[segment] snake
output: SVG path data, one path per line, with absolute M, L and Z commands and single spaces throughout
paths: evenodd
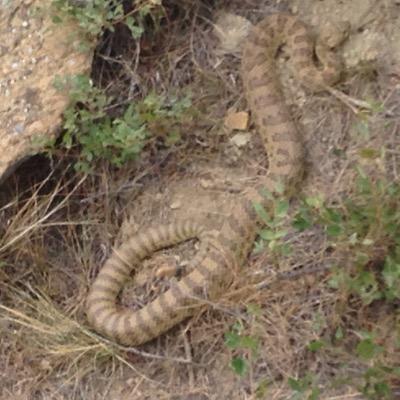
M 300 130 L 294 121 L 285 100 L 276 61 L 279 50 L 286 44 L 297 79 L 311 91 L 320 91 L 338 80 L 340 73 L 340 62 L 331 49 L 322 44 L 314 45 L 308 26 L 297 17 L 290 14 L 278 13 L 266 16 L 258 23 L 252 26 L 243 46 L 240 71 L 246 99 L 256 127 L 268 155 L 269 171 L 253 185 L 239 193 L 234 205 L 217 232 L 212 235 L 199 223 L 193 220 L 176 221 L 169 224 L 149 227 L 131 236 L 113 251 L 100 270 L 89 290 L 86 302 L 86 313 L 88 321 L 96 332 L 122 345 L 135 346 L 145 343 L 161 335 L 188 317 L 192 316 L 200 306 L 214 304 L 233 282 L 237 268 L 243 266 L 250 252 L 259 229 L 260 217 L 256 210 L 256 204 L 266 208 L 271 206 L 271 196 L 266 196 L 266 192 L 290 198 L 303 176 L 304 148 Z M 124 285 L 145 258 L 149 257 L 156 251 L 193 238 L 200 240 L 200 250 L 194 258 L 191 270 L 178 281 L 172 282 L 166 291 L 136 311 L 119 304 L 118 297 Z M 314 51 L 318 51 L 319 65 L 315 63 Z

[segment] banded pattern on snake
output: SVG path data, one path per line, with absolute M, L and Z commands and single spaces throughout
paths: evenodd
M 257 234 L 257 216 L 253 203 L 259 203 L 268 208 L 268 201 L 262 191 L 275 192 L 277 183 L 285 186 L 285 195 L 289 196 L 302 177 L 303 151 L 302 139 L 286 105 L 279 80 L 275 59 L 280 46 L 287 44 L 299 80 L 313 90 L 320 90 L 336 81 L 340 71 L 332 53 L 320 47 L 324 58 L 322 70 L 313 64 L 313 45 L 306 26 L 297 17 L 287 14 L 275 14 L 265 18 L 251 30 L 244 46 L 241 69 L 241 74 L 248 104 L 269 157 L 269 171 L 257 186 L 248 188 L 238 199 L 237 204 L 216 236 L 211 238 L 201 226 L 191 221 L 173 223 L 169 225 L 150 228 L 133 236 L 114 251 L 100 271 L 91 288 L 87 300 L 87 318 L 96 331 L 125 345 L 139 345 L 160 335 L 193 313 L 202 300 L 215 301 L 232 280 L 235 266 L 243 264 Z M 203 243 L 200 255 L 195 257 L 193 270 L 167 291 L 136 312 L 116 305 L 116 299 L 122 287 L 141 260 L 157 250 L 194 237 L 199 238 Z

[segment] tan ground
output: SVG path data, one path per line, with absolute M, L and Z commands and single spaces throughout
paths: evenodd
M 266 173 L 267 160 L 255 132 L 239 146 L 232 138 L 236 133 L 223 129 L 223 121 L 228 111 L 245 111 L 236 57 L 221 53 L 212 23 L 222 11 L 242 15 L 254 22 L 270 12 L 289 9 L 286 1 L 227 1 L 224 7 L 209 8 L 193 1 L 185 1 L 186 12 L 179 6 L 165 33 L 141 43 L 141 61 L 135 70 L 136 45 L 129 43 L 120 52 L 124 61 L 111 67 L 99 57 L 93 76 L 124 102 L 130 93 L 125 82 L 138 85 L 142 95 L 156 88 L 166 93 L 191 88 L 194 104 L 201 115 L 183 127 L 181 143 L 173 147 L 162 147 L 154 140 L 145 150 L 140 160 L 115 171 L 105 164 L 98 167 L 95 175 L 83 178 L 68 170 L 69 156 L 56 157 L 51 164 L 43 158 L 32 159 L 8 179 L 1 194 L 0 287 L 0 399 L 163 399 L 167 400 L 250 399 L 308 399 L 310 390 L 297 397 L 287 384 L 288 377 L 299 378 L 310 372 L 321 392 L 319 400 L 362 399 L 357 383 L 366 365 L 351 353 L 360 332 L 373 329 L 386 349 L 380 360 L 386 365 L 396 364 L 398 314 L 377 304 L 368 307 L 328 287 L 329 273 L 306 275 L 296 280 L 274 282 L 270 287 L 258 291 L 254 282 L 273 281 L 274 274 L 304 265 L 316 266 L 337 260 L 339 255 L 327 248 L 326 238 L 317 227 L 303 232 L 290 231 L 287 240 L 296 251 L 289 257 L 278 259 L 266 251 L 253 254 L 232 288 L 212 310 L 205 310 L 165 335 L 137 350 L 126 351 L 93 335 L 86 324 L 83 305 L 88 287 L 116 241 L 121 240 L 118 233 L 123 222 L 130 220 L 130 230 L 183 217 L 200 218 L 210 227 L 217 226 L 235 200 L 235 193 L 250 183 L 256 174 Z M 343 50 L 348 69 L 337 90 L 347 93 L 347 98 L 335 93 L 310 95 L 291 79 L 290 68 L 284 67 L 285 92 L 304 133 L 307 151 L 307 175 L 300 191 L 309 194 L 323 193 L 326 198 L 339 202 L 351 194 L 356 166 L 360 164 L 371 174 L 387 171 L 392 180 L 399 180 L 399 119 L 400 77 L 398 73 L 399 41 L 381 42 L 385 34 L 398 35 L 400 7 L 393 2 L 341 1 L 338 13 L 332 12 L 334 1 L 292 1 L 290 5 L 311 24 L 344 15 L 352 27 L 349 40 Z M 257 353 L 230 350 L 224 343 L 224 336 L 235 324 L 260 342 Z M 192 244 L 185 244 L 158 255 L 161 265 L 184 265 L 193 253 Z M 341 346 L 311 352 L 306 348 L 311 341 L 334 338 L 338 326 L 344 326 L 347 334 Z M 243 377 L 236 376 L 229 367 L 231 356 L 242 354 L 250 361 L 250 371 Z M 125 303 L 133 302 L 133 294 L 144 300 L 153 295 L 154 287 L 135 289 L 130 285 L 122 296 Z M 379 149 L 385 146 L 385 157 L 362 159 L 360 149 Z M 365 103 L 383 102 L 383 111 L 364 110 Z M 363 37 L 363 32 L 376 32 L 377 41 Z M 394 390 L 400 398 L 400 381 L 392 380 Z M 283 56 L 279 65 L 286 64 Z

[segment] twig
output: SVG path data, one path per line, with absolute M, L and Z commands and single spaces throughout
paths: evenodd
M 315 265 L 303 268 L 296 270 L 277 273 L 272 280 L 269 281 L 265 280 L 259 283 L 255 286 L 258 290 L 268 288 L 274 283 L 278 281 L 285 280 L 290 280 L 295 279 L 301 276 L 323 272 L 331 269 L 337 266 L 339 264 L 337 263 L 334 264 L 328 263 L 321 265 Z
M 191 359 L 187 359 L 179 357 L 171 357 L 147 352 L 139 349 L 135 347 L 127 346 L 120 345 L 114 342 L 100 336 L 91 332 L 90 331 L 90 335 L 87 331 L 86 333 L 100 341 L 110 346 L 118 349 L 125 352 L 135 354 L 146 358 L 159 360 L 170 361 L 183 364 L 190 364 L 196 366 L 204 367 L 206 365 L 193 362 Z
M 354 114 L 359 114 L 360 108 L 362 109 L 366 109 L 370 111 L 374 110 L 373 109 L 373 106 L 367 102 L 362 100 L 357 99 L 347 95 L 344 93 L 338 90 L 328 86 L 325 89 L 330 93 L 341 101 L 351 109 Z

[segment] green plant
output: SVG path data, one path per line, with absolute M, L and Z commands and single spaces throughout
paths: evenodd
M 354 191 L 342 202 L 329 201 L 320 196 L 307 197 L 299 200 L 299 207 L 292 221 L 292 226 L 295 230 L 304 231 L 318 227 L 326 237 L 327 246 L 346 256 L 342 264 L 337 264 L 327 284 L 332 288 L 340 291 L 348 298 L 357 298 L 365 306 L 370 306 L 375 302 L 385 303 L 387 307 L 395 308 L 400 298 L 400 185 L 383 176 L 375 177 L 368 176 L 362 169 L 358 167 Z M 360 338 L 351 351 L 354 356 L 366 369 L 354 384 L 369 399 L 391 399 L 390 381 L 398 378 L 399 370 L 382 364 L 386 350 L 379 337 L 372 332 L 357 333 Z M 287 232 L 287 219 L 288 203 L 271 198 L 271 208 L 267 211 L 262 207 L 254 205 L 264 225 L 260 232 L 260 242 L 265 242 L 269 249 L 282 249 L 284 239 Z M 327 337 L 311 341 L 307 347 L 310 352 L 332 352 L 336 355 L 342 351 L 348 352 L 349 348 L 341 349 L 348 341 L 344 340 L 346 333 L 339 325 L 332 341 Z M 297 380 L 289 379 L 289 384 L 294 392 L 293 399 L 318 399 L 318 390 L 308 375 Z M 383 152 L 373 151 L 366 151 L 364 155 L 375 157 Z M 397 334 L 398 348 L 400 344 L 400 330 Z
M 359 168 L 355 191 L 342 203 L 331 204 L 320 196 L 307 197 L 301 200 L 298 210 L 293 219 L 292 226 L 300 232 L 316 226 L 322 227 L 330 247 L 349 253 L 352 257 L 345 263 L 354 267 L 345 269 L 338 268 L 330 281 L 331 287 L 337 288 L 341 287 L 360 296 L 364 303 L 369 304 L 376 299 L 385 299 L 391 301 L 400 298 L 400 184 L 389 182 L 384 178 L 378 178 L 373 180 Z M 259 233 L 260 240 L 256 243 L 256 249 L 262 249 L 266 244 L 269 250 L 278 251 L 282 255 L 290 254 L 290 249 L 283 241 L 288 232 L 287 217 L 289 205 L 286 200 L 277 199 L 267 192 L 266 197 L 270 199 L 271 207 L 267 210 L 259 204 L 254 205 L 263 225 Z M 372 268 L 376 263 L 378 253 L 379 269 Z
M 265 246 L 276 255 L 288 255 L 291 251 L 290 246 L 282 240 L 288 234 L 287 223 L 287 218 L 289 207 L 289 201 L 283 197 L 284 188 L 280 185 L 276 186 L 276 195 L 266 190 L 265 189 L 263 194 L 268 201 L 269 199 L 269 207 L 267 209 L 257 202 L 253 205 L 263 225 L 259 232 L 259 239 L 256 243 L 255 251 L 261 251 Z
M 235 323 L 229 332 L 225 333 L 225 345 L 235 353 L 231 360 L 230 366 L 233 371 L 238 375 L 243 376 L 247 373 L 248 369 L 248 365 L 249 351 L 253 356 L 257 354 L 258 342 L 253 336 L 245 335 L 243 333 L 243 327 L 240 323 Z
M 373 400 L 394 399 L 393 395 L 394 396 L 389 384 L 390 378 L 396 379 L 398 380 L 400 376 L 400 368 L 390 368 L 382 366 L 378 364 L 374 366 L 369 368 L 365 372 L 363 376 L 363 384 L 360 388 L 360 390 L 367 399 Z
M 123 23 L 129 28 L 133 38 L 138 39 L 142 34 L 144 30 L 143 24 L 144 18 L 150 15 L 153 19 L 157 19 L 162 11 L 161 0 L 148 0 L 136 1 L 132 10 L 125 15 L 123 7 L 121 2 L 117 0 L 77 0 L 73 1 L 69 0 L 51 0 L 56 13 L 53 17 L 53 23 L 62 23 L 65 17 L 73 18 L 88 36 L 90 38 L 96 37 L 105 29 L 113 31 L 116 24 Z
M 144 145 L 154 136 L 162 136 L 166 145 L 174 144 L 180 137 L 179 124 L 184 116 L 189 114 L 188 109 L 192 106 L 189 95 L 179 100 L 176 96 L 168 98 L 151 93 L 144 99 L 129 105 L 120 118 L 113 119 L 108 115 L 107 111 L 111 106 L 113 99 L 105 95 L 103 91 L 92 84 L 89 78 L 83 75 L 55 79 L 55 87 L 60 90 L 67 90 L 71 99 L 71 103 L 64 114 L 64 133 L 62 142 L 67 148 L 71 148 L 75 142 L 79 144 L 81 149 L 78 161 L 74 164 L 79 171 L 89 172 L 94 162 L 99 159 L 107 160 L 113 165 L 119 167 L 129 160 L 135 159 L 140 153 Z
M 302 378 L 296 379 L 290 377 L 288 380 L 288 383 L 293 392 L 291 400 L 317 400 L 319 397 L 320 391 L 314 382 L 315 378 L 312 374 L 306 374 L 306 376 Z
M 390 385 L 390 381 L 400 377 L 400 368 L 396 368 L 384 366 L 379 359 L 381 354 L 385 353 L 385 348 L 379 343 L 379 338 L 374 332 L 359 332 L 360 339 L 355 348 L 355 355 L 361 360 L 369 364 L 369 366 L 363 374 L 359 389 L 367 399 L 375 400 L 386 399 L 393 399 L 393 394 Z
M 259 339 L 254 335 L 246 335 L 244 332 L 245 328 L 241 321 L 237 321 L 232 327 L 230 331 L 225 333 L 225 344 L 233 353 L 230 364 L 231 369 L 239 376 L 244 376 L 248 372 L 251 362 L 253 362 L 258 353 L 259 347 Z M 254 304 L 249 304 L 247 307 L 247 313 L 252 316 L 254 321 L 256 321 L 260 313 L 259 307 Z M 264 390 L 265 382 L 261 386 L 260 390 Z
M 380 360 L 380 355 L 384 354 L 385 350 L 384 346 L 378 344 L 379 338 L 374 334 L 370 332 L 362 332 L 358 333 L 360 337 L 352 352 L 355 361 L 357 359 L 366 364 L 366 369 L 359 374 L 352 377 L 343 377 L 335 378 L 330 384 L 334 386 L 345 383 L 354 385 L 366 398 L 371 400 L 394 399 L 390 383 L 399 379 L 400 375 L 400 368 L 384 366 Z M 317 386 L 318 382 L 317 377 L 306 373 L 305 376 L 297 379 L 289 378 L 288 385 L 294 392 L 291 398 L 296 400 L 305 399 L 318 399 L 320 392 Z M 349 350 L 342 348 L 342 333 L 337 330 L 334 342 L 327 340 L 315 340 L 310 342 L 308 346 L 308 350 L 314 353 L 322 351 L 327 351 L 332 354 L 340 354 Z
M 333 205 L 328 205 L 320 199 L 310 198 L 305 200 L 294 220 L 294 226 L 301 230 L 313 225 L 318 224 L 323 227 L 327 237 L 333 247 L 349 253 L 352 257 L 345 263 L 354 267 L 349 269 L 338 268 L 330 281 L 331 287 L 337 288 L 341 287 L 360 296 L 364 303 L 368 304 L 378 299 L 385 299 L 391 301 L 400 298 L 400 186 L 383 178 L 373 180 L 359 169 L 354 193 L 341 204 Z
M 341 204 L 329 204 L 320 197 L 306 198 L 303 202 L 292 225 L 301 231 L 317 224 L 322 227 L 331 246 L 348 255 L 345 268 L 336 268 L 328 282 L 329 286 L 359 298 L 366 307 L 376 301 L 385 302 L 388 306 L 393 305 L 400 299 L 400 184 L 388 181 L 385 177 L 372 178 L 359 169 L 354 192 Z M 391 399 L 390 379 L 400 373 L 395 368 L 382 365 L 381 356 L 386 350 L 373 332 L 361 332 L 361 338 L 353 349 L 355 357 L 368 366 L 361 379 L 361 383 L 357 385 L 360 391 L 369 399 Z M 308 346 L 312 352 L 332 345 L 322 341 L 315 341 Z M 340 347 L 344 332 L 339 328 L 335 335 L 336 345 Z M 397 340 L 400 341 L 399 331 Z

